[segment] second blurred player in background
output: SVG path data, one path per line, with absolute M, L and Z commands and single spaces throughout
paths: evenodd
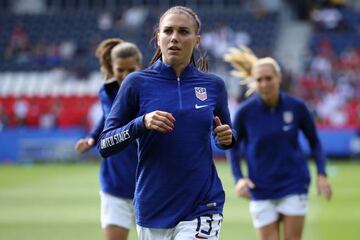
M 121 152 L 106 158 L 101 162 L 100 177 L 101 189 L 100 193 L 101 199 L 101 223 L 105 236 L 105 240 L 127 240 L 129 230 L 134 221 L 134 216 L 132 200 L 134 195 L 135 183 L 135 174 L 137 163 L 137 147 L 136 143 L 131 143 L 125 150 Z M 117 38 L 113 38 L 102 41 L 95 52 L 99 60 L 102 72 L 105 78 L 105 83 L 99 92 L 99 97 L 103 111 L 103 116 L 98 124 L 90 134 L 88 138 L 81 139 L 77 142 L 75 147 L 77 151 L 81 153 L 86 151 L 95 145 L 104 126 L 104 122 L 109 113 L 122 81 L 128 74 L 141 68 L 142 59 L 142 55 L 137 46 L 133 44 Z
M 233 49 L 225 56 L 225 60 L 231 63 L 238 71 L 234 72 L 236 76 L 243 78 L 248 84 L 250 93 L 257 91 L 242 103 L 236 113 L 233 125 L 238 134 L 238 143 L 231 151 L 231 165 L 233 174 L 236 181 L 236 191 L 240 197 L 250 198 L 250 211 L 253 220 L 253 224 L 262 240 L 278 240 L 282 234 L 285 239 L 297 240 L 301 238 L 306 213 L 308 206 L 308 192 L 310 181 L 310 175 L 306 159 L 301 150 L 298 140 L 298 134 L 301 130 L 309 142 L 317 168 L 317 186 L 319 194 L 329 200 L 332 194 L 331 187 L 327 180 L 325 168 L 326 160 L 320 144 L 314 122 L 305 104 L 302 100 L 292 97 L 280 91 L 280 86 L 282 75 L 278 63 L 272 58 L 257 58 L 250 49 L 244 48 L 240 49 Z M 243 148 L 247 162 L 248 177 L 243 176 L 240 166 L 240 155 L 239 150 Z M 280 221 L 284 223 L 284 234 L 280 233 Z

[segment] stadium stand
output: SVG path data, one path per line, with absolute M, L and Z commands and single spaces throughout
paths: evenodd
M 29 99 L 34 98 L 51 101 L 58 96 L 67 96 L 76 102 L 66 107 L 69 116 L 74 114 L 78 117 L 71 117 L 75 121 L 71 124 L 70 116 L 67 121 L 59 121 L 59 127 L 80 124 L 78 120 L 85 113 L 81 111 L 71 110 L 77 106 L 76 97 L 81 96 L 91 96 L 95 98 L 101 82 L 101 77 L 98 73 L 98 64 L 94 54 L 94 48 L 101 39 L 118 36 L 137 43 L 145 54 L 145 62 L 149 62 L 153 49 L 153 45 L 149 43 L 158 15 L 158 9 L 138 10 L 133 8 L 117 14 L 127 16 L 127 11 L 135 11 L 144 18 L 137 23 L 136 29 L 132 29 L 132 24 L 137 21 L 133 16 L 129 21 L 126 17 L 119 19 L 115 13 L 99 11 L 57 11 L 52 13 L 32 14 L 19 14 L 5 13 L 0 15 L 0 21 L 4 24 L 0 31 L 1 38 L 0 49 L 4 54 L 0 57 L 1 61 L 0 70 L 1 102 L 6 103 L 8 98 L 19 98 L 25 96 Z M 256 16 L 250 12 L 225 9 L 204 8 L 204 10 L 200 9 L 200 15 L 206 26 L 227 26 L 233 35 L 226 36 L 230 39 L 239 31 L 247 33 L 252 40 L 250 44 L 253 49 L 271 52 L 274 45 L 277 27 L 277 14 L 271 14 L 260 16 Z M 26 123 L 31 122 L 31 126 L 35 126 L 37 121 L 26 121 Z M 14 126 L 12 119 L 9 126 Z M 232 45 L 227 44 L 225 50 Z M 39 104 L 37 100 L 31 104 Z M 209 28 L 202 31 L 214 30 Z M 9 113 L 12 117 L 11 107 Z M 53 1 L 53 5 L 59 2 Z M 266 45 L 266 51 L 262 47 Z M 214 55 L 209 52 L 210 57 Z
M 229 74 L 230 67 L 222 61 L 222 56 L 229 47 L 245 44 L 252 48 L 258 56 L 273 55 L 280 35 L 282 9 L 269 9 L 260 6 L 264 1 L 237 1 L 229 0 L 215 1 L 211 0 L 201 1 L 142 0 L 138 1 L 124 0 L 50 0 L 44 1 L 38 0 L 20 1 L 0 0 L 0 129 L 14 129 L 18 126 L 36 128 L 89 128 L 91 124 L 87 116 L 91 115 L 90 110 L 97 103 L 97 93 L 102 81 L 97 60 L 94 55 L 94 48 L 104 38 L 119 37 L 136 43 L 144 54 L 145 67 L 150 59 L 154 50 L 154 42 L 150 42 L 159 14 L 163 9 L 175 4 L 187 4 L 192 6 L 199 14 L 204 26 L 202 30 L 202 49 L 206 51 L 209 58 L 211 71 L 215 72 L 227 80 L 232 105 L 236 106 L 236 101 L 245 92 Z M 286 78 L 283 86 L 293 94 L 306 99 L 317 120 L 317 124 L 324 129 L 350 129 L 356 136 L 356 129 L 360 128 L 360 11 L 346 6 L 319 5 L 313 12 L 300 13 L 303 17 L 310 16 L 306 23 L 313 27 L 308 46 L 309 54 L 301 60 L 305 66 L 300 76 L 284 70 Z M 340 16 L 338 22 L 327 25 L 322 15 L 328 13 Z M 16 114 L 16 104 L 20 115 L 25 114 L 24 120 L 20 122 Z M 286 59 L 279 60 L 286 66 Z M 41 3 L 37 8 L 33 2 Z M 33 7 L 25 8 L 32 3 Z M 15 4 L 22 3 L 22 7 Z

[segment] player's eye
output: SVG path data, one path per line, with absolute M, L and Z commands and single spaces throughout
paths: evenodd
M 185 29 L 181 29 L 179 32 L 181 33 L 179 34 L 185 35 L 189 33 L 189 31 Z
M 171 34 L 172 33 L 172 29 L 170 28 L 166 28 L 162 31 L 166 34 Z

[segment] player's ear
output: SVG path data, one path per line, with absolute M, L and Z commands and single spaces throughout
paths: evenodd
M 201 38 L 200 35 L 197 35 L 196 37 L 195 48 L 198 48 L 200 45 Z
M 159 35 L 159 31 L 157 31 L 156 36 L 157 46 L 160 47 Z

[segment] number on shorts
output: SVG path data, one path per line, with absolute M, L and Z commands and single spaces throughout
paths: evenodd
M 205 215 L 197 218 L 198 221 L 196 231 L 206 235 L 210 235 L 212 229 L 212 225 L 213 219 L 212 215 Z M 209 218 L 205 221 L 208 223 L 209 227 L 207 231 L 202 228 L 201 223 L 201 217 L 204 217 Z

